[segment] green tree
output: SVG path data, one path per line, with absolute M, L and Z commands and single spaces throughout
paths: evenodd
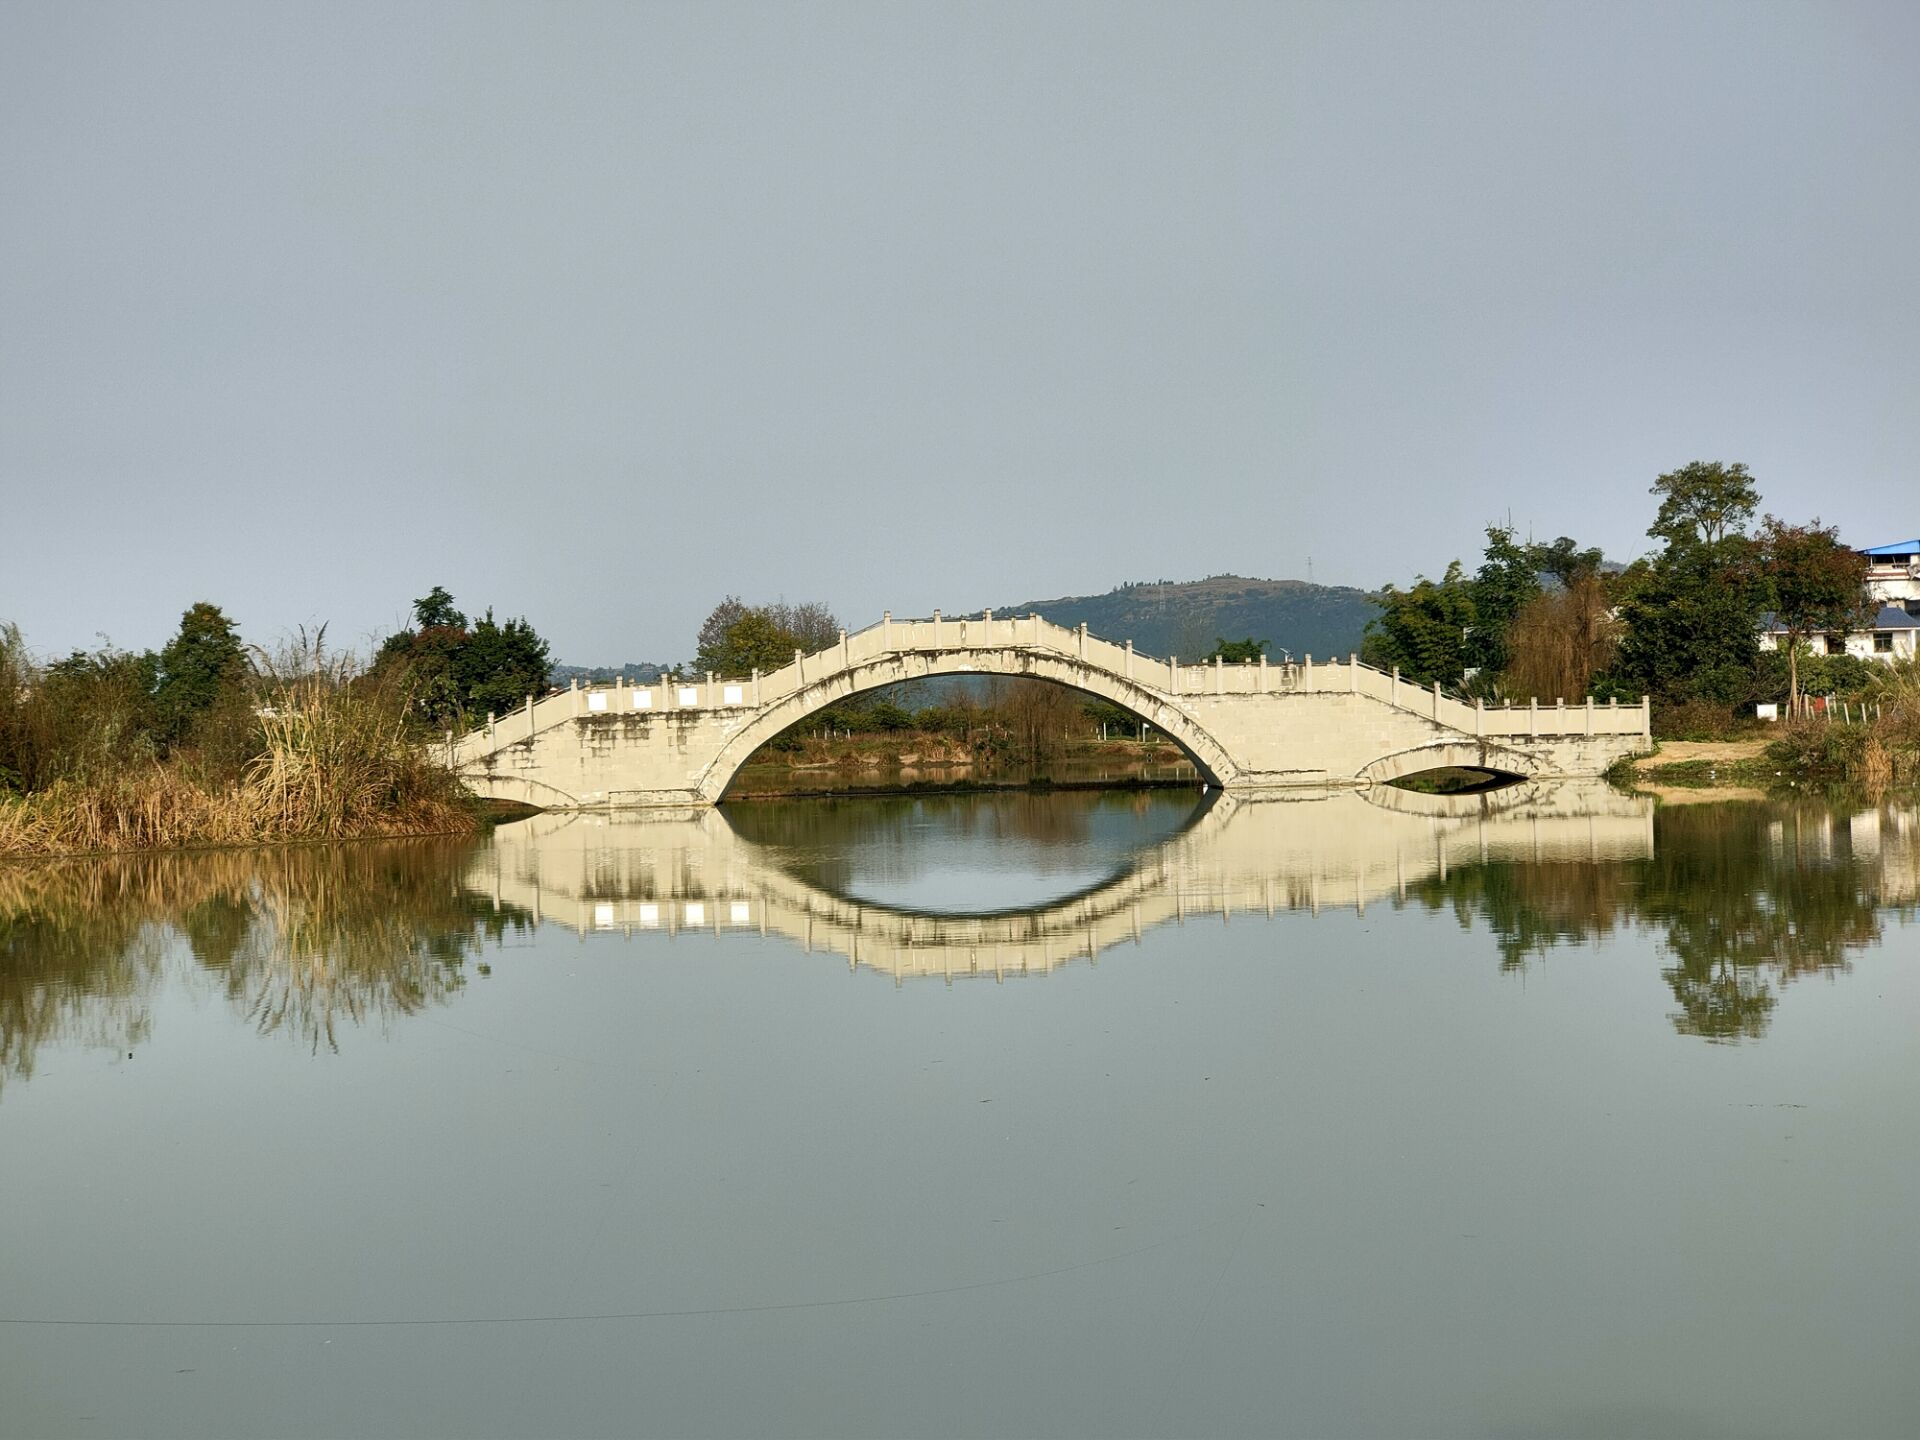
M 376 674 L 404 668 L 415 715 L 433 730 L 460 728 L 489 713 L 503 713 L 546 691 L 552 664 L 548 644 L 523 617 L 497 623 L 491 610 L 471 625 L 444 588 L 437 586 L 414 603 L 414 626 L 386 638 L 375 657 Z
M 491 609 L 474 625 L 454 655 L 454 673 L 469 715 L 505 712 L 546 691 L 551 664 L 548 645 L 523 617 L 496 624 Z
M 771 671 L 791 662 L 796 649 L 807 654 L 837 643 L 841 626 L 829 608 L 818 602 L 748 606 L 736 595 L 728 595 L 716 606 L 699 629 L 693 670 L 728 676 L 744 676 L 754 670 Z
M 1663 499 L 1648 536 L 1664 541 L 1663 549 L 1650 561 L 1633 567 L 1620 580 L 1618 611 L 1625 628 L 1618 655 L 1619 679 L 1668 703 L 1701 700 L 1731 707 L 1748 699 L 1754 682 L 1759 620 L 1767 599 L 1746 528 L 1759 499 L 1745 465 L 1695 462 L 1660 477 L 1651 490 Z
M 1748 563 L 1722 563 L 1702 548 L 1631 568 L 1624 578 L 1617 611 L 1625 629 L 1618 653 L 1618 678 L 1630 688 L 1670 703 L 1703 700 L 1725 706 L 1741 704 L 1749 695 L 1758 653 L 1757 628 L 1764 604 Z
M 160 653 L 153 701 L 157 731 L 162 744 L 173 745 L 184 739 L 197 720 L 212 710 L 221 700 L 242 695 L 250 670 L 243 645 L 230 619 L 217 606 L 199 601 L 183 614 L 177 634 Z
M 1745 464 L 1695 461 L 1659 477 L 1649 491 L 1662 499 L 1649 535 L 1666 541 L 1670 549 L 1687 549 L 1700 545 L 1712 550 L 1731 538 L 1743 535 L 1758 506 L 1759 495 Z
M 1530 545 L 1528 551 L 1533 564 L 1539 574 L 1549 577 L 1563 587 L 1570 587 L 1583 577 L 1597 574 L 1604 561 L 1603 553 L 1598 547 L 1581 548 L 1571 537 L 1561 536 L 1552 542 Z
M 1215 658 L 1230 664 L 1255 663 L 1264 655 L 1268 648 L 1268 642 L 1250 637 L 1231 641 L 1217 636 L 1214 649 L 1202 658 L 1202 663 L 1211 663 Z
M 1799 648 L 1814 633 L 1849 630 L 1863 620 L 1869 608 L 1865 582 L 1868 563 L 1865 556 L 1841 543 L 1836 528 L 1821 526 L 1817 518 L 1805 526 L 1793 526 L 1770 515 L 1764 519 L 1757 546 L 1758 565 L 1788 656 L 1788 702 L 1791 707 L 1799 695 Z
M 415 627 L 422 631 L 439 628 L 464 630 L 467 624 L 466 617 L 455 607 L 452 595 L 441 586 L 435 585 L 427 596 L 414 600 Z
M 1378 601 L 1383 613 L 1370 622 L 1363 643 L 1363 659 L 1378 668 L 1398 668 L 1405 677 L 1419 684 L 1458 684 L 1465 674 L 1467 638 L 1475 619 L 1473 600 L 1460 564 L 1456 559 L 1438 582 L 1420 576 L 1408 591 L 1385 585 Z
M 712 639 L 703 641 L 693 663 L 694 670 L 728 676 L 744 676 L 756 670 L 771 671 L 790 663 L 796 649 L 804 649 L 792 632 L 778 624 L 764 609 L 744 609 Z
M 1473 613 L 1463 645 L 1463 667 L 1476 669 L 1491 680 L 1508 668 L 1509 638 L 1513 623 L 1526 604 L 1540 593 L 1537 547 L 1515 543 L 1512 529 L 1489 525 L 1482 563 L 1466 590 Z

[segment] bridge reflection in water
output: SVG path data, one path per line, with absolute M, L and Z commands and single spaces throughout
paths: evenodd
M 1176 834 L 1115 860 L 1109 873 L 1031 908 L 961 913 L 874 902 L 798 865 L 791 851 L 747 838 L 752 814 L 743 810 L 739 826 L 714 809 L 543 815 L 496 830 L 492 847 L 476 854 L 464 884 L 494 902 L 588 934 L 656 931 L 671 936 L 747 931 L 784 937 L 807 952 L 827 951 L 895 979 L 1033 976 L 1135 941 L 1157 927 L 1213 917 L 1367 907 L 1463 867 L 1501 861 L 1643 861 L 1653 855 L 1653 801 L 1621 794 L 1600 781 L 1521 785 L 1483 796 L 1441 797 L 1384 789 L 1299 800 L 1246 800 L 1215 792 Z

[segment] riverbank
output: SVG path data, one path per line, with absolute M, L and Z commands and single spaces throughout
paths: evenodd
M 1831 777 L 1815 774 L 1769 753 L 1782 736 L 1771 733 L 1708 741 L 1669 740 L 1660 742 L 1656 754 L 1629 763 L 1614 773 L 1614 779 L 1640 793 L 1652 795 L 1664 804 L 1691 804 L 1738 800 L 1765 800 L 1773 793 L 1800 784 L 1825 784 Z
M 450 776 L 413 792 L 353 797 L 324 796 L 292 797 L 271 784 L 246 784 L 211 790 L 172 769 L 155 765 L 149 772 L 86 783 L 62 783 L 24 797 L 0 800 L 0 862 L 99 854 L 280 845 L 360 839 L 399 839 L 472 834 L 488 823 L 480 807 L 460 792 Z

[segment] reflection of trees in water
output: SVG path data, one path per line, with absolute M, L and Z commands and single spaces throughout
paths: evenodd
M 9 1077 L 30 1078 L 39 1046 L 50 1039 L 70 1039 L 107 1048 L 128 1048 L 146 1039 L 149 1027 L 148 999 L 165 951 L 164 937 L 136 907 L 91 908 L 67 906 L 63 896 L 45 894 L 19 869 L 0 866 L 0 1088 Z
M 1823 811 L 1787 812 L 1761 805 L 1679 807 L 1656 812 L 1654 853 L 1647 859 L 1603 866 L 1562 863 L 1498 863 L 1454 872 L 1418 886 L 1418 895 L 1430 908 L 1451 907 L 1464 923 L 1478 915 L 1493 929 L 1505 969 L 1520 969 L 1549 949 L 1636 922 L 1657 927 L 1673 964 L 1661 972 L 1680 1007 L 1672 1018 L 1679 1032 L 1721 1042 L 1762 1036 L 1778 1001 L 1777 987 L 1807 974 L 1846 972 L 1852 953 L 1880 939 L 1881 911 L 1850 854 L 1831 845 L 1832 817 Z M 1824 844 L 1803 843 L 1802 827 L 1816 831 Z
M 1782 984 L 1811 973 L 1846 971 L 1850 954 L 1880 939 L 1881 915 L 1847 855 L 1797 843 L 1772 844 L 1773 813 L 1755 805 L 1718 818 L 1676 810 L 1658 831 L 1644 911 L 1648 919 L 1665 927 L 1667 947 L 1676 963 L 1662 973 L 1682 1008 L 1674 1023 L 1683 1032 L 1721 1041 L 1762 1035 L 1777 1000 L 1769 980 Z M 1795 841 L 1803 823 L 1817 819 L 1811 811 L 1779 817 L 1783 836 Z
M 312 1047 L 337 1048 L 340 1026 L 413 1013 L 446 999 L 464 984 L 463 962 L 483 942 L 531 925 L 531 916 L 464 890 L 456 883 L 476 843 L 468 838 L 330 846 L 147 855 L 0 869 L 0 1076 L 31 1074 L 34 1052 L 44 1040 L 92 1039 L 130 1045 L 147 1034 L 149 1001 L 172 936 L 184 941 L 200 971 L 217 979 L 223 994 L 263 1032 L 290 1032 Z
M 1464 929 L 1477 917 L 1486 921 L 1495 938 L 1503 971 L 1518 971 L 1559 944 L 1579 944 L 1591 936 L 1609 934 L 1628 909 L 1631 880 L 1626 866 L 1611 863 L 1551 860 L 1524 862 L 1496 861 L 1450 870 L 1444 879 L 1432 878 L 1408 889 L 1431 909 L 1450 908 Z

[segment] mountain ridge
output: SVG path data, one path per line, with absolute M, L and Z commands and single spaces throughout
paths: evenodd
M 1118 643 L 1131 639 L 1138 651 L 1160 658 L 1183 657 L 1196 659 L 1212 650 L 1218 640 L 1266 640 L 1272 657 L 1341 656 L 1358 651 L 1365 626 L 1379 609 L 1369 592 L 1352 587 L 1322 585 L 1295 579 L 1276 580 L 1225 574 L 1192 581 L 1130 582 L 1102 594 L 1027 601 L 996 609 L 996 614 L 1038 614 L 1053 623 L 1072 628 L 1084 623 L 1098 637 Z

